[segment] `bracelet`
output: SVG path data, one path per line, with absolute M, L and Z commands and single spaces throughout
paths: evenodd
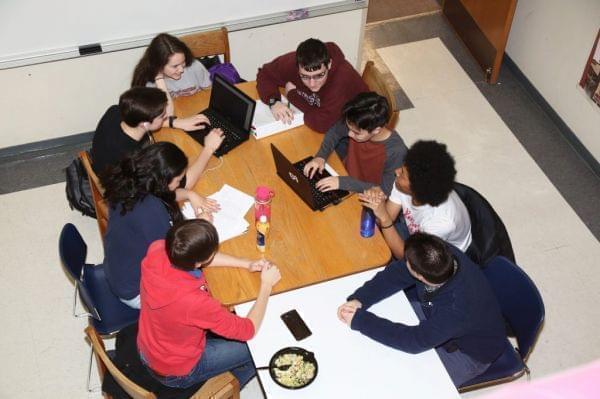
M 177 119 L 177 117 L 175 116 L 169 116 L 168 120 L 169 122 L 168 121 L 169 128 L 174 128 L 174 125 L 173 124 L 175 119 Z
M 381 229 L 384 230 L 382 229 L 387 229 L 393 226 L 394 224 L 392 221 L 389 225 L 385 226 L 380 226 Z

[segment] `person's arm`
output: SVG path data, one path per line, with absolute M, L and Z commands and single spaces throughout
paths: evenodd
M 295 52 L 291 52 L 276 58 L 272 61 L 263 65 L 258 71 L 256 80 L 257 84 L 257 91 L 262 102 L 268 105 L 269 99 L 274 98 L 281 101 L 281 96 L 279 91 L 279 87 L 284 87 L 286 83 L 290 78 L 289 74 L 295 67 L 297 71 L 295 64 Z
M 273 286 L 280 280 L 281 276 L 277 266 L 269 264 L 262 269 L 261 274 L 261 283 L 257 299 L 248 313 L 246 317 L 252 321 L 256 333 L 259 329 L 265 314 L 268 301 Z
M 381 186 L 383 191 L 386 195 L 390 196 L 393 188 L 396 176 L 395 171 L 403 165 L 404 160 L 407 150 L 406 146 L 402 140 L 395 131 L 392 131 L 392 135 L 398 136 L 390 139 L 390 145 L 386 145 L 386 160 L 385 160 Z
M 350 176 L 339 176 L 339 189 L 353 192 L 357 192 L 359 193 L 369 189 L 375 185 L 372 183 L 359 180 Z
M 269 261 L 264 259 L 252 260 L 244 258 L 241 258 L 226 254 L 218 251 L 210 264 L 206 267 L 236 267 L 246 269 L 249 271 L 254 272 L 261 271 L 263 268 L 272 265 Z
M 352 294 L 348 296 L 347 301 L 357 300 L 362 304 L 362 308 L 366 310 L 374 304 L 402 290 L 415 284 L 415 280 L 410 275 L 405 265 L 404 261 L 396 261 L 391 263 L 378 273 L 370 280 L 366 282 Z
M 190 202 L 196 216 L 198 216 L 204 213 L 209 213 L 216 212 L 220 210 L 220 206 L 217 201 L 212 199 L 203 197 L 191 190 L 183 188 L 178 188 L 175 192 L 175 200 L 178 202 L 188 201 Z
M 461 334 L 462 323 L 457 315 L 449 309 L 439 309 L 428 319 L 421 322 L 415 326 L 408 326 L 402 323 L 396 323 L 359 308 L 350 318 L 350 327 L 370 338 L 385 345 L 408 353 L 417 354 L 436 347 Z
M 344 122 L 340 120 L 340 121 L 330 128 L 325 135 L 319 149 L 313 159 L 304 166 L 304 174 L 309 177 L 312 178 L 316 172 L 322 173 L 326 160 L 333 151 L 338 143 L 345 137 L 347 137 L 348 130 Z
M 186 188 L 191 189 L 196 185 L 198 181 L 215 151 L 220 147 L 225 137 L 221 129 L 212 129 L 210 133 L 205 137 L 204 146 L 200 154 L 196 160 L 188 169 L 186 173 Z

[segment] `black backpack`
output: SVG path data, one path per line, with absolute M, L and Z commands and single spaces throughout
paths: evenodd
M 82 163 L 81 159 L 77 156 L 65 170 L 66 174 L 66 195 L 70 208 L 79 210 L 84 215 L 96 218 L 96 213 L 89 181 L 87 173 Z

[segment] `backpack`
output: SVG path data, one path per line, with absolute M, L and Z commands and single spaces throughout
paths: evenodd
M 96 218 L 96 213 L 95 209 L 90 185 L 86 171 L 82 163 L 81 159 L 77 156 L 65 170 L 66 174 L 66 195 L 70 208 L 79 210 L 84 215 Z

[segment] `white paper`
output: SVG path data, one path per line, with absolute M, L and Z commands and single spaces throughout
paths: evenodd
M 221 208 L 218 212 L 213 213 L 213 223 L 219 235 L 219 242 L 223 242 L 231 238 L 244 234 L 248 230 L 249 224 L 244 217 L 248 210 L 254 203 L 254 198 L 249 195 L 226 184 L 220 190 L 208 197 L 217 201 Z M 185 219 L 192 219 L 196 218 L 195 213 L 189 201 L 186 201 L 181 209 Z
M 294 106 L 282 95 L 281 103 L 289 104 L 290 109 L 294 112 L 294 117 L 291 124 L 286 124 L 280 121 L 275 120 L 268 105 L 264 104 L 259 98 L 256 103 L 255 113 L 254 115 L 252 132 L 255 138 L 259 139 L 270 136 L 274 134 L 282 132 L 304 124 L 304 115 L 299 109 Z

